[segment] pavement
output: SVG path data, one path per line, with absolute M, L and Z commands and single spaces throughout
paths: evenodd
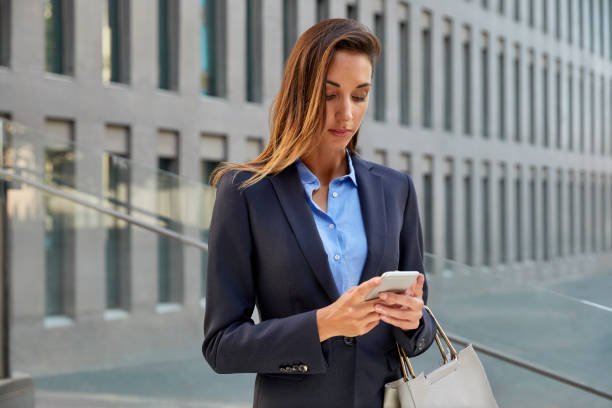
M 612 378 L 609 373 L 612 350 L 612 274 L 592 276 L 587 279 L 563 279 L 540 284 L 539 288 L 525 286 L 495 274 L 456 273 L 447 271 L 430 277 L 431 296 L 430 304 L 447 331 L 478 342 L 518 358 L 550 369 L 608 392 L 612 392 Z M 38 366 L 32 373 L 36 390 L 37 408 L 173 407 L 198 408 L 234 408 L 251 406 L 254 376 L 249 374 L 231 375 L 218 375 L 209 368 L 199 351 L 201 323 L 198 317 L 181 322 L 174 321 L 171 330 L 164 330 L 168 338 L 138 345 L 138 351 L 121 356 L 106 355 L 106 349 L 126 349 L 136 339 L 125 334 L 104 337 L 105 347 L 97 352 L 96 335 L 84 342 L 82 337 L 76 336 L 75 343 L 65 348 L 55 345 L 53 349 L 42 350 L 38 341 L 38 352 L 46 355 L 57 354 L 45 361 L 57 361 L 57 368 Z M 612 401 L 606 400 L 481 354 L 481 358 L 500 406 L 505 407 L 537 408 L 612 407 Z M 438 365 L 439 357 L 436 347 L 432 347 L 427 353 L 412 360 L 416 370 L 428 373 Z M 81 353 L 90 359 L 87 364 L 60 364 L 73 351 L 78 341 Z M 91 364 L 97 353 L 101 364 Z M 35 344 L 26 342 L 21 345 L 27 349 Z

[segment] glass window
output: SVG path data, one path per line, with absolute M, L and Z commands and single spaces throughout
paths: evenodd
M 130 226 L 126 221 L 113 217 L 106 217 L 105 261 L 106 279 L 106 309 L 122 309 L 127 310 L 129 306 L 130 257 Z M 121 126 L 107 126 L 106 130 L 107 144 L 107 152 L 103 157 L 103 188 L 105 200 L 109 203 L 111 208 L 121 212 L 127 212 L 130 205 L 130 166 L 128 162 L 129 154 L 129 128 Z
M 283 0 L 283 59 L 286 61 L 297 39 L 297 25 L 298 21 L 297 10 L 297 0 Z
M 130 270 L 130 228 L 128 222 L 112 217 L 108 217 L 105 245 L 106 273 L 106 308 L 111 309 L 128 309 L 127 301 L 129 294 L 127 282 Z M 125 211 L 125 207 L 129 204 L 129 182 L 130 178 L 129 167 L 126 163 L 127 156 L 107 154 L 104 161 L 104 178 L 105 198 L 111 201 L 116 210 Z
M 568 112 L 568 150 L 574 150 L 574 93 L 573 68 L 571 64 L 568 67 Z
M 463 62 L 463 131 L 465 135 L 472 135 L 472 71 L 471 48 L 471 29 L 465 25 L 464 29 L 463 48 L 462 56 Z
M 483 261 L 484 265 L 492 265 L 491 242 L 491 224 L 490 191 L 490 186 L 489 175 L 483 176 L 481 181 L 482 195 L 482 208 L 483 212 L 482 217 L 482 229 Z
M 534 6 L 535 8 L 534 1 L 536 0 L 528 0 L 528 21 L 529 27 L 534 28 L 535 26 L 535 11 Z
M 537 259 L 537 232 L 536 225 L 537 227 L 536 204 L 536 187 L 535 180 L 531 179 L 529 182 L 529 199 L 530 204 L 529 208 L 530 218 L 530 246 L 531 248 L 530 259 L 535 260 Z
M 316 13 L 317 21 L 321 21 L 329 18 L 329 0 L 317 0 L 316 7 Z
M 399 59 L 400 89 L 399 93 L 400 101 L 400 123 L 404 125 L 410 125 L 410 97 L 411 93 L 410 80 L 410 32 L 409 9 L 405 4 L 403 10 L 404 19 L 399 22 Z
M 591 72 L 589 82 L 589 97 L 590 101 L 589 105 L 590 119 L 590 147 L 591 153 L 595 153 L 596 149 L 596 139 L 595 141 L 596 133 L 596 129 L 595 114 L 596 110 L 595 99 L 595 76 L 593 72 Z
M 590 216 L 591 243 L 590 248 L 591 252 L 597 252 L 598 245 L 597 234 L 597 188 L 595 175 L 592 176 L 591 186 L 590 203 L 591 201 Z
M 385 150 L 381 149 L 376 149 L 374 152 L 373 160 L 374 162 L 385 166 L 388 165 L 387 153 Z
M 11 0 L 0 0 L 0 65 L 5 66 L 9 66 L 10 62 L 11 24 Z
M 541 0 L 542 8 L 542 28 L 544 33 L 548 33 L 548 1 L 550 0 Z
M 515 230 L 516 262 L 523 262 L 523 250 L 522 227 L 523 224 L 522 219 L 522 187 L 520 177 L 516 177 L 514 185 L 514 193 L 515 203 L 514 207 L 515 211 L 515 218 L 514 222 L 515 226 Z
M 74 294 L 68 283 L 73 281 L 75 273 L 75 209 L 74 204 L 59 197 L 51 195 L 44 195 L 45 221 L 45 316 L 69 316 L 73 315 Z M 56 142 L 45 150 L 45 177 L 48 183 L 58 188 L 72 190 L 75 186 L 75 156 L 73 147 L 74 133 L 74 126 L 72 122 L 60 120 L 47 120 L 46 131 Z
M 546 148 L 550 146 L 550 126 L 549 103 L 549 92 L 548 94 L 549 86 L 549 68 L 548 57 L 544 56 L 542 71 L 542 93 L 543 125 L 543 144 Z
M 557 40 L 561 40 L 561 4 L 560 0 L 555 0 L 555 36 Z
M 567 0 L 567 29 L 568 43 L 572 45 L 573 39 L 573 15 L 574 17 L 573 2 L 575 0 Z
M 432 45 L 431 22 L 431 14 L 428 12 L 422 12 L 423 24 L 421 33 L 422 47 L 422 71 L 423 79 L 422 83 L 423 91 L 423 127 L 427 128 L 431 128 L 433 125 L 432 98 L 433 86 L 432 82 L 433 78 L 432 73 Z
M 522 118 L 521 111 L 522 107 L 521 94 L 521 66 L 520 49 L 517 44 L 515 47 L 515 56 L 513 64 L 514 98 L 514 120 L 515 124 L 514 127 L 515 131 L 514 135 L 514 139 L 517 143 L 521 143 L 522 123 Z
M 489 137 L 489 103 L 490 105 L 489 96 L 489 56 L 488 35 L 483 32 L 483 42 L 481 50 L 481 88 L 482 96 L 481 94 L 482 112 L 481 122 L 482 130 L 482 135 L 485 139 Z
M 444 22 L 443 51 L 443 56 L 444 60 L 443 64 L 444 76 L 444 127 L 445 131 L 452 131 L 453 123 L 453 74 L 452 25 L 452 21 L 447 18 Z
M 263 23 L 262 16 L 262 4 L 261 0 L 246 0 L 247 10 L 246 45 L 246 101 L 259 103 L 263 101 L 262 87 L 262 27 Z
M 533 50 L 530 50 L 529 54 L 528 73 L 528 94 L 529 92 L 528 98 L 529 126 L 529 140 L 530 144 L 535 144 L 536 139 L 535 118 L 535 63 L 534 59 Z
M 605 148 L 606 144 L 605 140 L 606 130 L 606 124 L 610 125 L 609 124 L 610 118 L 606 118 L 605 113 L 606 102 L 605 101 L 605 87 L 606 83 L 605 78 L 602 74 L 600 85 L 600 99 L 601 103 L 599 103 L 600 114 L 600 118 L 599 122 L 600 126 L 600 152 L 603 156 L 606 153 Z
M 199 0 L 201 13 L 200 38 L 200 81 L 201 93 L 204 95 L 224 97 L 226 92 L 225 60 L 226 56 L 225 52 L 226 46 L 225 20 L 226 10 L 225 1 L 215 0 Z
M 465 247 L 465 260 L 466 264 L 471 265 L 473 264 L 473 246 L 472 227 L 473 223 L 472 210 L 472 180 L 471 175 L 467 174 L 463 179 L 464 191 L 464 207 L 465 215 L 464 213 L 465 225 L 464 233 Z
M 73 4 L 71 0 L 44 0 L 44 7 L 45 31 L 45 63 L 46 71 L 52 73 L 69 75 L 72 74 L 72 44 L 73 38 L 72 31 L 73 21 L 72 23 Z
M 499 250 L 500 248 L 500 262 L 504 263 L 508 262 L 507 251 L 507 241 L 506 237 L 507 231 L 507 207 L 506 196 L 507 198 L 506 189 L 506 181 L 503 176 L 499 181 L 499 211 L 500 233 Z
M 594 2 L 593 0 L 589 0 L 588 4 L 589 10 L 589 44 L 591 53 L 594 53 L 595 34 L 595 30 L 594 25 L 595 25 L 594 12 Z
M 500 46 L 498 56 L 498 116 L 499 136 L 500 140 L 506 140 L 506 69 L 505 65 L 506 61 L 505 52 L 505 42 L 500 39 Z
M 561 103 L 563 95 L 562 96 L 561 65 L 560 61 L 557 61 L 556 65 L 555 82 L 555 119 L 556 141 L 556 147 L 561 150 L 562 144 L 562 122 L 561 124 L 562 118 Z
M 556 213 L 557 217 L 556 226 L 557 231 L 556 235 L 557 247 L 557 256 L 559 257 L 563 256 L 563 241 L 565 237 L 563 227 L 564 227 L 563 210 L 564 207 L 563 202 L 562 190 L 563 182 L 559 173 L 559 178 L 556 184 L 556 200 L 557 204 Z
M 550 260 L 549 239 L 549 210 L 548 206 L 549 202 L 548 187 L 548 180 L 544 179 L 542 182 L 542 210 L 541 214 L 542 226 L 542 235 L 543 255 L 543 259 L 546 261 Z
M 454 219 L 453 215 L 454 205 L 454 187 L 452 174 L 447 174 L 444 178 L 444 189 L 445 195 L 444 199 L 445 213 L 445 238 L 446 254 L 445 258 L 450 259 L 455 259 L 454 236 Z M 450 165 L 452 166 L 452 161 Z
M 169 90 L 178 90 L 179 36 L 178 1 L 166 0 L 158 0 L 158 31 L 159 45 L 158 49 L 159 65 L 159 88 Z
M 385 54 L 384 49 L 385 45 L 385 19 L 383 13 L 376 13 L 374 17 L 374 30 L 382 45 L 382 51 L 376 68 L 374 72 L 374 83 L 373 87 L 375 100 L 374 107 L 374 118 L 378 121 L 386 121 L 386 95 Z
M 612 62 L 612 4 L 608 3 L 608 15 L 607 26 L 609 39 L 608 42 L 609 49 L 609 53 L 608 57 Z
M 160 154 L 158 161 L 157 199 L 159 219 L 160 225 L 167 229 L 180 233 L 182 232 L 182 227 L 177 220 L 180 219 L 180 210 L 179 193 L 180 183 L 176 176 L 179 172 L 179 162 L 177 154 L 178 148 L 178 136 L 177 132 L 159 131 Z M 183 247 L 180 241 L 165 236 L 159 235 L 157 244 L 158 266 L 158 303 L 180 303 L 182 298 Z
M 129 14 L 130 6 L 129 1 L 113 0 L 107 0 L 104 7 L 102 35 L 103 71 L 103 79 L 105 82 L 128 83 L 130 66 L 129 55 L 130 45 L 129 47 L 130 35 Z
M 425 244 L 424 251 L 431 253 L 435 253 L 433 231 L 434 222 L 433 215 L 433 181 L 431 173 L 423 174 L 423 191 L 425 207 L 424 209 L 424 232 Z
M 586 200 L 586 188 L 585 181 L 583 176 L 580 182 L 580 231 L 580 249 L 581 253 L 586 253 L 586 241 L 587 233 L 586 231 L 588 223 L 587 223 Z
M 349 4 L 345 7 L 347 7 L 347 18 L 351 19 L 358 20 L 358 5 L 356 4 Z
M 568 217 L 569 222 L 568 227 L 569 251 L 569 254 L 573 255 L 575 252 L 575 214 L 575 192 L 574 181 L 570 180 L 568 187 Z
M 599 49 L 600 55 L 603 59 L 604 55 L 604 41 L 605 21 L 604 8 L 604 4 L 603 0 L 599 0 L 599 32 L 600 36 Z
M 518 22 L 520 21 L 521 15 L 521 11 L 520 7 L 522 0 L 514 0 L 514 12 L 513 16 L 515 21 Z
M 584 48 L 584 0 L 577 0 L 578 2 L 578 24 L 579 44 L 580 48 Z

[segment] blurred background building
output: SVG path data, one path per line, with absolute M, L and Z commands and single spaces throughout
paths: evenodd
M 410 173 L 418 191 L 426 251 L 438 257 L 532 281 L 595 273 L 610 264 L 612 247 L 612 1 L 608 0 L 167 0 L 0 0 L 0 114 L 47 137 L 42 157 L 46 177 L 60 179 L 67 186 L 92 190 L 123 205 L 146 207 L 149 202 L 171 214 L 182 206 L 172 194 L 164 194 L 171 173 L 206 184 L 212 171 L 221 161 L 243 161 L 256 157 L 267 141 L 269 107 L 280 85 L 284 63 L 298 35 L 318 20 L 339 17 L 357 19 L 370 27 L 383 43 L 383 54 L 376 68 L 369 111 L 361 132 L 359 151 L 364 158 Z M 202 315 L 206 255 L 110 218 L 95 228 L 74 228 L 85 221 L 75 207 L 46 196 L 34 210 L 38 218 L 11 218 L 11 261 L 14 322 L 33 337 L 47 336 L 53 328 L 68 327 L 81 334 L 110 320 L 143 321 L 184 314 Z M 139 173 L 127 170 L 122 159 L 163 172 L 150 187 L 151 195 L 135 195 Z M 159 220 L 165 227 L 206 240 L 206 228 L 183 227 L 170 216 Z M 93 160 L 76 160 L 78 147 L 105 152 Z M 13 211 L 23 204 L 14 194 Z

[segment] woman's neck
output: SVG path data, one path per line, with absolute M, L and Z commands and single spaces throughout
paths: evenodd
M 339 151 L 329 151 L 324 152 L 315 150 L 314 152 L 301 158 L 302 162 L 310 169 L 317 178 L 322 186 L 327 186 L 335 178 L 348 174 L 348 164 L 345 150 Z

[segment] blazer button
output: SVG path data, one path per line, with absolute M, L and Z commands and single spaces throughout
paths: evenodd
M 344 341 L 345 344 L 349 346 L 353 346 L 355 342 L 355 339 L 352 337 L 344 337 L 343 341 Z
M 302 364 L 298 366 L 298 371 L 302 373 L 306 373 L 308 370 L 308 366 L 304 364 Z

